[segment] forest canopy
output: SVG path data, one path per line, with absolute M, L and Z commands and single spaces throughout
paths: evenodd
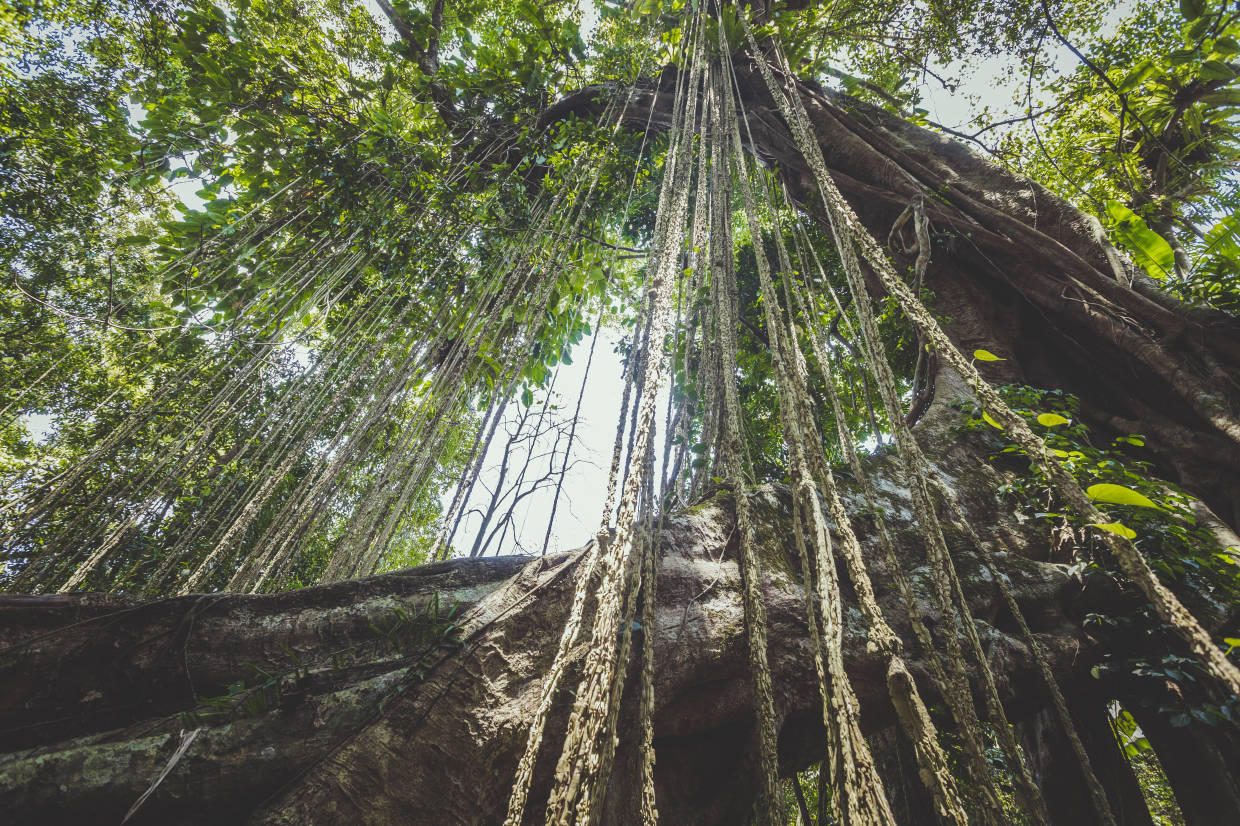
M 607 151 L 588 119 L 548 117 L 555 101 L 584 88 L 656 77 L 674 62 L 683 35 L 675 6 L 639 5 L 632 14 L 615 5 L 301 2 L 18 3 L 4 13 L 3 123 L 4 394 L 3 462 L 12 498 L 72 464 L 195 360 L 275 336 L 261 392 L 252 393 L 236 434 L 311 361 L 332 350 L 378 294 L 388 296 L 409 323 L 431 318 L 442 295 L 461 294 L 529 224 L 535 203 L 551 196 L 584 152 L 604 158 L 596 194 L 579 219 L 573 265 L 551 297 L 535 360 L 523 367 L 517 398 L 528 401 L 591 328 L 597 301 L 608 324 L 632 319 L 644 269 L 636 256 L 615 260 L 615 247 L 641 250 L 650 242 L 660 146 L 624 132 Z M 1225 3 L 1039 3 L 778 4 L 762 15 L 766 32 L 779 38 L 799 75 L 964 139 L 1097 217 L 1127 253 L 1166 289 L 1195 303 L 1231 311 L 1237 298 L 1235 20 Z M 934 124 L 926 107 L 999 59 L 1026 76 L 1024 99 L 1000 119 L 1001 100 L 982 101 L 970 123 Z M 447 449 L 439 481 L 412 496 L 393 565 L 425 555 L 441 504 L 431 491 L 461 472 L 469 444 Z M 740 357 L 756 376 L 743 393 L 765 476 L 778 475 L 777 430 L 760 360 Z M 289 282 L 345 261 L 360 271 L 330 302 L 315 292 L 287 294 Z M 149 522 L 198 519 L 196 508 L 223 485 L 198 480 L 175 492 Z M 340 529 L 329 519 L 306 538 L 306 568 L 294 581 L 313 581 L 314 550 Z M 201 469 L 212 480 L 228 475 L 234 448 L 221 443 Z M 915 349 L 893 316 L 889 335 L 910 373 Z M 850 424 L 860 439 L 881 437 L 882 412 Z M 159 404 L 161 416 L 202 416 L 182 398 Z M 485 406 L 476 399 L 452 415 L 469 428 Z M 160 449 L 153 430 L 132 438 L 136 451 Z M 359 466 L 345 486 L 360 491 L 369 481 Z M 96 466 L 96 484 L 122 468 Z M 450 228 L 472 226 L 465 247 Z M 245 325 L 245 340 L 221 333 Z

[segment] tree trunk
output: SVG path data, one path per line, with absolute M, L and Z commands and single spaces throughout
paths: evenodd
M 1223 742 L 1213 727 L 1190 721 L 1185 725 L 1173 725 L 1165 715 L 1135 704 L 1130 710 L 1153 748 L 1171 785 L 1187 826 L 1221 826 L 1235 822 L 1240 816 L 1240 780 L 1235 773 L 1236 742 Z
M 580 551 L 552 557 L 462 560 L 276 595 L 204 595 L 142 603 L 130 597 L 93 594 L 2 598 L 0 671 L 0 803 L 17 823 L 117 822 L 162 772 L 187 735 L 198 733 L 130 823 L 494 823 L 500 819 L 530 716 L 578 575 Z M 656 750 L 659 804 L 665 823 L 743 824 L 756 793 L 750 745 L 753 725 L 730 500 L 720 493 L 669 520 L 662 543 L 658 593 Z M 1003 512 L 976 448 L 962 440 L 943 441 L 958 413 L 937 403 L 919 428 L 978 523 L 998 526 L 1017 551 L 1002 562 L 1055 664 L 1063 674 L 1090 644 L 1074 619 L 1112 598 L 1106 583 L 1084 587 L 1048 558 L 1048 538 Z M 783 768 L 789 774 L 822 758 L 824 746 L 785 491 L 767 487 L 752 494 L 764 567 Z M 1013 718 L 1026 718 L 1043 704 L 1028 652 L 1018 638 L 994 624 L 1002 615 L 997 594 L 967 547 L 959 547 L 956 558 Z M 864 631 L 855 621 L 846 642 L 846 662 L 862 703 L 866 728 L 875 735 L 894 724 L 880 659 L 866 650 Z M 869 461 L 907 572 L 914 573 L 924 560 L 894 459 L 876 456 Z M 528 811 L 535 813 L 545 797 L 567 708 L 561 702 L 553 712 Z M 606 805 L 611 823 L 633 822 L 623 746 Z M 908 636 L 906 614 L 880 579 L 880 595 L 896 629 Z M 915 653 L 909 663 L 932 703 L 936 696 Z M 937 622 L 929 594 L 919 592 L 928 621 Z M 872 571 L 885 571 L 872 544 L 866 543 Z
M 875 760 L 879 775 L 883 780 L 888 800 L 898 823 L 902 826 L 936 826 L 938 820 L 934 814 L 934 805 L 919 774 L 915 755 L 905 733 L 896 725 L 870 735 L 868 742 Z
M 805 81 L 788 82 L 800 93 L 833 178 L 872 235 L 884 246 L 901 213 L 915 201 L 924 200 L 933 246 L 924 284 L 933 294 L 932 307 L 957 345 L 966 353 L 985 348 L 1007 359 L 980 366 L 994 383 L 1023 383 L 1072 393 L 1081 399 L 1083 416 L 1104 436 L 1139 433 L 1147 437 L 1147 450 L 1164 475 L 1194 493 L 1234 528 L 1240 526 L 1240 430 L 1211 422 L 1210 417 L 1235 420 L 1240 410 L 1240 319 L 1216 311 L 1182 305 L 1114 251 L 1099 224 L 1035 182 L 1010 173 L 958 142 L 930 132 L 879 109 Z M 778 172 L 799 205 L 827 225 L 814 179 L 750 57 L 742 52 L 733 61 L 754 144 L 748 149 Z M 652 102 L 651 128 L 662 130 L 670 125 L 672 72 L 665 71 L 663 87 L 643 90 L 627 108 L 626 124 L 644 130 Z M 543 113 L 544 123 L 571 115 L 600 115 L 608 90 L 595 86 L 566 97 Z M 898 267 L 911 267 L 914 256 L 889 248 Z
M 0 600 L 0 804 L 14 822 L 117 822 L 150 789 L 130 823 L 497 824 L 579 570 L 578 552 L 551 557 L 457 561 L 272 596 L 208 595 L 143 603 L 128 597 L 99 595 L 13 596 Z M 880 240 L 913 197 L 926 194 L 936 244 L 927 281 L 957 343 L 1006 355 L 990 375 L 1076 392 L 1094 425 L 1145 432 L 1161 465 L 1232 520 L 1239 492 L 1240 449 L 1200 412 L 1231 401 L 1227 388 L 1240 361 L 1236 321 L 1182 311 L 1148 285 L 1126 288 L 1110 272 L 1106 249 L 1079 214 L 1034 185 L 998 170 L 962 148 L 862 105 L 800 85 L 840 187 Z M 669 519 L 660 550 L 656 639 L 656 777 L 662 821 L 675 824 L 745 824 L 756 792 L 747 661 L 730 501 L 718 494 Z M 1052 559 L 1050 537 L 1029 521 L 1017 520 L 998 498 L 984 452 L 955 430 L 950 377 L 940 376 L 938 394 L 917 429 L 931 460 L 947 475 L 974 521 L 1002 535 L 1013 552 L 1000 561 L 1056 671 L 1066 676 L 1090 657 L 1091 641 L 1078 626 L 1084 612 L 1114 609 L 1117 586 L 1098 574 L 1080 582 Z M 783 770 L 789 773 L 822 758 L 823 738 L 784 492 L 771 487 L 755 492 Z M 1028 653 L 1002 612 L 992 579 L 963 542 L 952 549 L 1011 719 L 1026 720 L 1046 702 Z M 737 60 L 739 78 L 761 157 L 776 164 L 803 205 L 815 209 L 811 178 L 747 61 Z M 859 613 L 850 604 L 845 659 L 871 736 L 894 723 L 880 658 L 868 652 Z M 890 456 L 869 459 L 904 567 L 916 586 L 924 580 L 924 554 L 901 476 Z M 567 709 L 564 699 L 553 709 L 527 815 L 534 822 L 547 790 Z M 897 632 L 911 641 L 904 611 L 889 588 L 869 524 L 858 524 L 881 603 Z M 605 808 L 612 823 L 633 823 L 630 763 L 622 745 Z M 629 109 L 643 124 L 654 95 L 656 128 L 664 128 L 671 97 L 649 88 Z M 545 120 L 596 110 L 596 90 L 587 90 L 548 109 Z M 932 707 L 939 702 L 910 641 L 909 663 Z M 1214 396 L 1195 397 L 1183 377 L 1201 379 Z M 928 593 L 918 608 L 932 626 L 940 622 Z M 1168 374 L 1168 358 L 1186 375 Z

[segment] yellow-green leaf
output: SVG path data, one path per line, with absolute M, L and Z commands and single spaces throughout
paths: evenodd
M 983 420 L 992 426 L 996 428 L 1001 430 L 1003 429 L 1002 425 L 998 422 L 987 412 L 983 411 L 982 416 Z
M 1112 225 L 1111 230 L 1114 237 L 1123 242 L 1133 254 L 1135 259 L 1152 278 L 1161 279 L 1174 272 L 1175 262 L 1173 250 L 1165 239 L 1150 229 L 1142 217 L 1134 213 L 1123 204 L 1114 200 L 1107 200 L 1105 206 Z
M 1063 424 L 1067 424 L 1071 421 L 1064 416 L 1054 413 L 1043 413 L 1037 416 L 1038 423 L 1046 427 L 1052 427 Z
M 1128 539 L 1133 539 L 1137 536 L 1136 532 L 1121 523 L 1115 522 L 1110 523 L 1091 523 L 1092 526 L 1118 535 Z
M 974 351 L 973 356 L 976 360 L 992 362 L 997 361 L 1002 361 L 1007 359 L 998 356 L 984 349 L 978 349 Z
M 1115 504 L 1152 508 L 1158 509 L 1159 505 L 1140 493 L 1129 488 L 1114 484 L 1104 483 L 1090 486 L 1085 492 L 1096 501 Z
M 1056 457 L 1061 459 L 1065 459 L 1070 458 L 1070 454 L 1066 451 L 1058 449 L 1051 449 L 1051 453 Z

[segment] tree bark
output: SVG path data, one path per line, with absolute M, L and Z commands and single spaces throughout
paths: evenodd
M 0 804 L 19 823 L 117 822 L 159 775 L 188 734 L 198 731 L 178 762 L 133 816 L 131 823 L 491 823 L 501 816 L 541 678 L 549 664 L 578 573 L 581 551 L 552 557 L 462 560 L 276 595 L 199 595 L 146 603 L 120 595 L 6 596 L 0 603 Z M 668 520 L 660 553 L 655 734 L 660 812 L 669 824 L 741 824 L 756 794 L 750 744 L 753 725 L 730 500 L 720 493 Z M 959 438 L 943 442 L 959 413 L 939 403 L 918 427 L 978 523 L 996 525 L 1017 551 L 1002 562 L 1059 672 L 1066 674 L 1089 643 L 1076 618 L 1112 599 L 1110 584 L 1083 586 L 1049 558 L 1048 539 L 1003 511 L 976 447 Z M 764 567 L 783 769 L 787 774 L 821 759 L 824 746 L 785 490 L 767 487 L 752 494 Z M 1003 622 L 992 580 L 964 545 L 955 551 L 1011 716 L 1022 720 L 1043 704 L 1028 651 Z M 894 725 L 880 658 L 868 652 L 860 619 L 849 624 L 845 660 L 861 701 L 866 729 L 875 734 Z M 916 581 L 923 554 L 893 457 L 873 457 L 871 469 L 908 573 Z M 544 801 L 567 708 L 556 706 L 536 774 L 530 814 Z M 611 823 L 632 823 L 629 761 L 622 741 L 607 805 Z M 884 610 L 907 638 L 907 617 L 889 588 L 880 588 Z M 908 661 L 931 703 L 936 695 L 915 652 Z M 862 521 L 872 571 L 885 571 Z M 937 622 L 929 594 L 918 591 L 928 621 Z
M 1237 747 L 1234 741 L 1221 741 L 1220 732 L 1194 721 L 1182 726 L 1173 725 L 1166 717 L 1140 705 L 1134 705 L 1131 711 L 1154 750 L 1172 787 L 1187 826 L 1222 826 L 1240 817 L 1240 780 L 1235 773 Z
M 579 569 L 580 554 L 457 561 L 273 596 L 203 595 L 147 603 L 114 594 L 0 598 L 0 804 L 16 823 L 119 822 L 147 790 L 130 823 L 496 823 L 502 815 L 509 784 Z M 926 280 L 951 334 L 966 351 L 982 346 L 1009 358 L 988 368 L 996 381 L 1018 380 L 1079 394 L 1094 426 L 1144 432 L 1160 465 L 1232 521 L 1240 495 L 1240 448 L 1202 415 L 1202 402 L 1166 365 L 1177 366 L 1231 410 L 1240 346 L 1236 320 L 1181 308 L 1140 279 L 1130 288 L 1116 279 L 1105 244 L 1080 214 L 1032 183 L 1014 178 L 961 147 L 861 104 L 801 83 L 801 92 L 839 184 L 875 237 L 882 238 L 912 198 L 926 197 L 936 245 Z M 660 553 L 656 638 L 658 795 L 664 823 L 744 824 L 755 795 L 750 694 L 730 501 L 718 494 L 669 519 Z M 975 522 L 1001 534 L 1012 550 L 1000 563 L 1057 673 L 1068 676 L 1093 653 L 1079 618 L 1117 607 L 1117 585 L 1097 574 L 1081 582 L 1053 561 L 1051 538 L 1000 502 L 984 451 L 956 432 L 948 379 L 941 376 L 939 392 L 916 429 L 930 457 L 948 477 Z M 764 566 L 783 771 L 789 773 L 822 758 L 823 743 L 785 494 L 770 487 L 753 495 Z M 1046 705 L 1028 652 L 1006 620 L 990 575 L 960 541 L 952 549 L 1011 719 L 1025 721 Z M 741 57 L 736 66 L 759 157 L 775 166 L 808 211 L 818 202 L 810 176 L 749 64 Z M 859 613 L 850 605 L 845 657 L 870 735 L 893 725 L 880 659 L 868 651 Z M 925 559 L 902 479 L 890 456 L 869 459 L 907 575 L 920 586 Z M 884 610 L 910 646 L 909 664 L 932 706 L 936 699 L 864 519 L 858 525 Z M 554 710 L 531 796 L 531 822 L 545 798 L 567 709 L 563 701 Z M 632 823 L 632 773 L 618 770 L 609 789 L 608 822 Z M 655 128 L 666 128 L 671 97 L 651 86 L 629 108 L 641 128 L 653 102 Z M 543 120 L 598 112 L 598 88 L 565 98 Z M 919 609 L 932 627 L 942 621 L 922 591 Z M 857 491 L 844 491 L 854 513 L 861 511 Z M 616 766 L 632 765 L 622 742 Z
M 1140 432 L 1162 474 L 1200 497 L 1233 528 L 1240 526 L 1240 433 L 1209 421 L 1209 410 L 1235 420 L 1240 410 L 1240 318 L 1179 302 L 1116 253 L 1098 223 L 1037 183 L 1008 172 L 960 143 L 928 131 L 877 108 L 805 81 L 784 79 L 800 94 L 834 179 L 873 236 L 883 242 L 905 209 L 917 198 L 924 199 L 933 245 L 924 285 L 933 292 L 932 308 L 961 350 L 987 349 L 1007 359 L 982 365 L 985 375 L 996 383 L 1017 382 L 1069 392 L 1081 398 L 1083 417 L 1104 436 Z M 733 59 L 743 105 L 754 137 L 750 152 L 777 171 L 801 207 L 826 225 L 813 177 L 749 56 L 741 51 Z M 651 129 L 665 130 L 670 123 L 670 83 L 641 89 L 626 112 L 626 126 L 644 130 L 652 103 Z M 596 117 L 613 89 L 599 86 L 568 95 L 543 113 L 544 123 L 572 115 Z M 912 267 L 913 255 L 889 249 L 898 267 Z

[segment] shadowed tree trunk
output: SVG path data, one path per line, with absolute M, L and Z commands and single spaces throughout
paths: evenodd
M 1137 705 L 1131 711 L 1157 755 L 1173 789 L 1187 826 L 1213 826 L 1233 821 L 1240 812 L 1240 779 L 1237 775 L 1237 744 L 1214 730 L 1214 726 L 1204 725 L 1194 720 L 1171 722 L 1164 716 Z
M 958 142 L 930 132 L 875 107 L 804 81 L 792 80 L 806 107 L 827 163 L 839 187 L 873 236 L 884 244 L 903 211 L 921 198 L 931 225 L 932 251 L 924 285 L 934 293 L 931 305 L 955 343 L 966 353 L 982 347 L 1007 358 L 981 366 L 994 383 L 1018 382 L 1072 393 L 1081 399 L 1083 416 L 1103 434 L 1142 433 L 1163 474 L 1199 496 L 1233 528 L 1240 523 L 1240 431 L 1210 423 L 1212 413 L 1235 420 L 1240 412 L 1240 320 L 1218 311 L 1183 305 L 1111 248 L 1099 223 L 1033 181 L 1012 174 Z M 756 157 L 775 167 L 797 201 L 826 225 L 813 177 L 752 61 L 742 53 L 734 61 L 744 111 L 749 119 Z M 629 106 L 627 121 L 632 128 L 644 128 L 652 97 L 656 97 L 652 127 L 665 130 L 670 122 L 672 89 L 665 71 L 662 89 L 646 89 Z M 564 98 L 546 112 L 543 119 L 601 114 L 606 90 L 595 87 Z M 912 266 L 914 256 L 888 249 L 897 265 Z
M 129 822 L 202 824 L 497 823 L 580 568 L 581 552 L 551 557 L 459 561 L 273 596 L 207 595 L 148 603 L 104 595 L 12 596 L 0 600 L 0 805 L 17 823 L 117 822 L 155 784 Z M 963 148 L 847 99 L 800 86 L 826 156 L 844 193 L 880 240 L 914 197 L 925 196 L 936 244 L 926 282 L 957 343 L 1007 355 L 990 377 L 1059 388 L 1081 395 L 1091 424 L 1145 433 L 1164 470 L 1233 519 L 1240 449 L 1199 411 L 1227 404 L 1240 353 L 1235 320 L 1181 310 L 1139 279 L 1135 289 L 1116 281 L 1103 245 L 1085 218 L 1035 185 L 1003 173 Z M 671 824 L 744 824 L 756 793 L 747 659 L 730 501 L 717 495 L 669 519 L 659 554 L 655 739 L 660 812 Z M 1067 677 L 1090 659 L 1092 642 L 1079 628 L 1084 613 L 1125 609 L 1121 586 L 1095 573 L 1082 583 L 1055 560 L 1046 530 L 1015 518 L 999 499 L 985 452 L 954 429 L 956 382 L 941 374 L 936 399 L 916 429 L 928 455 L 947 474 L 974 522 L 1002 535 L 1013 551 L 999 561 L 1056 671 Z M 785 773 L 822 758 L 824 743 L 785 497 L 769 487 L 754 494 Z M 1011 718 L 1027 721 L 1047 705 L 1043 689 L 994 587 L 964 541 L 952 548 Z M 816 209 L 812 180 L 748 63 L 738 59 L 738 73 L 760 158 L 775 162 L 801 203 Z M 860 613 L 850 608 L 845 658 L 870 734 L 891 729 L 893 722 L 881 658 L 867 651 Z M 924 553 L 895 461 L 882 456 L 869 459 L 906 571 L 919 589 Z M 906 641 L 912 638 L 864 518 L 858 524 L 882 606 Z M 541 810 L 568 709 L 565 698 L 553 710 L 528 812 Z M 634 823 L 632 773 L 616 770 L 605 809 L 610 823 Z M 598 112 L 597 90 L 586 90 L 550 108 L 545 119 Z M 933 706 L 934 691 L 913 647 L 908 661 Z M 660 95 L 654 124 L 665 127 L 671 95 Z M 918 590 L 928 624 L 940 623 L 928 593 Z M 644 122 L 655 88 L 630 108 Z M 623 740 L 616 766 L 631 762 Z M 844 491 L 856 511 L 860 495 Z
M 136 823 L 490 823 L 499 820 L 526 729 L 578 575 L 580 552 L 550 557 L 462 560 L 276 595 L 203 595 L 144 603 L 123 596 L 92 594 L 2 598 L 0 803 L 21 822 L 117 822 L 158 776 L 185 737 L 197 732 L 182 758 L 130 821 Z M 663 537 L 658 593 L 656 742 L 660 809 L 668 823 L 744 823 L 756 791 L 749 747 L 752 721 L 731 502 L 719 493 L 669 521 Z M 823 740 L 785 492 L 764 487 L 752 495 L 763 557 L 784 768 L 789 772 L 822 758 Z M 1026 556 L 1003 562 L 1058 668 L 1065 672 L 1090 641 L 1078 632 L 1076 618 L 1112 598 L 1108 582 L 1085 588 L 1047 558 L 1046 540 L 1000 512 L 975 450 L 956 440 L 944 464 L 978 520 L 1002 526 Z M 1043 703 L 1026 648 L 1000 626 L 999 596 L 963 546 L 957 559 L 1013 716 L 1027 716 Z M 861 626 L 852 624 L 846 658 L 871 730 L 894 736 L 882 660 L 867 652 Z M 915 572 L 923 557 L 893 458 L 874 458 L 875 479 L 908 571 Z M 552 719 L 530 806 L 536 811 L 546 790 L 566 709 L 561 703 Z M 628 774 L 616 772 L 608 808 L 615 823 L 630 823 Z M 938 404 L 919 430 L 940 442 L 955 412 Z M 905 614 L 888 588 L 879 593 L 898 630 L 906 631 Z M 920 592 L 929 621 L 936 622 L 929 594 Z M 909 663 L 919 677 L 925 674 L 915 656 Z M 873 548 L 873 570 L 884 570 Z
M 130 823 L 498 823 L 544 672 L 549 665 L 579 569 L 580 551 L 551 557 L 462 560 L 276 595 L 204 595 L 149 602 L 113 595 L 7 596 L 0 603 L 0 804 L 20 823 L 118 822 L 192 735 L 185 751 Z M 670 519 L 662 541 L 658 594 L 656 747 L 659 806 L 666 823 L 743 824 L 757 790 L 750 746 L 753 725 L 730 500 L 720 493 Z M 1083 584 L 1050 558 L 1049 534 L 1004 512 L 980 450 L 952 430 L 960 415 L 943 401 L 952 394 L 941 381 L 939 399 L 916 429 L 978 523 L 1000 530 L 1014 551 L 1000 562 L 1057 672 L 1066 677 L 1093 658 L 1091 641 L 1078 626 L 1084 613 L 1114 611 L 1122 601 L 1115 583 L 1095 574 Z M 824 745 L 785 494 L 768 486 L 753 494 L 771 623 L 771 653 L 785 773 L 822 759 Z M 1027 721 L 1047 702 L 1028 653 L 1006 619 L 990 577 L 962 542 L 953 551 L 1011 718 Z M 861 700 L 866 728 L 900 760 L 905 745 L 896 743 L 881 659 L 868 652 L 860 619 L 849 624 L 845 660 Z M 916 585 L 923 554 L 894 457 L 869 459 L 905 567 Z M 530 811 L 537 811 L 546 793 L 567 709 L 563 701 L 554 711 L 535 781 Z M 885 610 L 908 640 L 907 616 L 888 587 L 868 523 L 858 523 Z M 631 773 L 615 771 L 607 808 L 610 823 L 633 823 Z M 932 627 L 939 621 L 929 594 L 918 585 L 919 606 Z M 935 704 L 933 689 L 915 650 L 909 664 Z M 623 739 L 616 766 L 629 760 Z

